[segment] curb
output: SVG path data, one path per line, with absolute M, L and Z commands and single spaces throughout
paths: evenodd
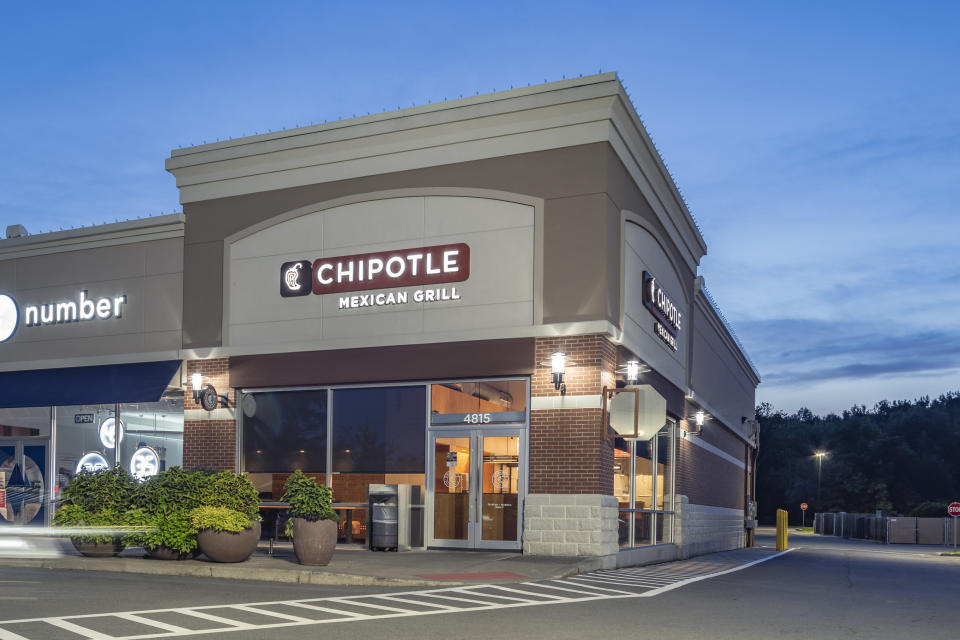
M 461 586 L 469 583 L 449 581 L 439 581 L 336 573 L 298 569 L 272 569 L 182 560 L 178 561 L 154 561 L 138 558 L 116 558 L 91 560 L 79 557 L 64 557 L 55 559 L 0 559 L 0 566 L 4 566 L 76 571 L 96 571 L 150 575 L 178 576 L 321 585 L 358 586 L 393 586 L 400 587 L 423 586 Z

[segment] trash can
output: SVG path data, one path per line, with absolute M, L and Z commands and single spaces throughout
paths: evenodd
M 368 506 L 369 522 L 367 531 L 370 550 L 398 551 L 398 524 L 398 487 L 394 484 L 370 484 L 368 488 Z

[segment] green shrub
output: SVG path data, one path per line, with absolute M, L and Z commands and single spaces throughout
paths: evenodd
M 191 510 L 190 515 L 193 528 L 198 532 L 205 529 L 212 529 L 216 531 L 239 532 L 251 527 L 252 519 L 245 514 L 231 508 L 220 506 L 202 506 Z
M 114 511 L 106 510 L 91 512 L 78 505 L 70 504 L 64 504 L 59 507 L 53 521 L 54 526 L 67 527 L 85 527 L 114 528 L 119 529 L 124 523 L 125 519 L 124 514 L 120 514 Z M 73 541 L 88 542 L 109 542 L 116 539 L 120 535 L 75 535 L 70 537 Z
M 337 521 L 338 517 L 331 507 L 332 501 L 332 492 L 328 487 L 317 484 L 315 479 L 305 475 L 301 470 L 297 470 L 289 476 L 284 486 L 285 493 L 280 500 L 290 504 L 289 515 L 291 519 L 298 517 L 311 521 L 327 519 Z
M 54 526 L 69 527 L 85 527 L 118 528 L 126 524 L 126 513 L 130 508 L 138 484 L 121 467 L 90 472 L 85 470 L 78 473 L 62 491 L 60 503 L 53 520 Z M 75 541 L 109 542 L 117 537 L 112 535 L 70 536 Z
M 137 487 L 136 481 L 121 467 L 93 472 L 82 470 L 65 486 L 61 493 L 60 502 L 78 507 L 90 513 L 105 511 L 119 513 L 129 509 Z
M 160 511 L 152 513 L 143 509 L 138 509 L 128 513 L 127 522 L 133 526 L 149 528 L 147 532 L 128 535 L 124 539 L 124 543 L 131 545 L 141 545 L 148 548 L 167 547 L 182 553 L 187 553 L 197 548 L 196 533 L 189 511 L 181 509 L 164 512 Z
M 131 535 L 124 538 L 127 544 L 138 544 L 149 548 L 166 547 L 185 554 L 196 548 L 196 530 L 193 525 L 190 512 L 201 505 L 211 474 L 202 470 L 185 470 L 179 467 L 171 467 L 148 479 L 137 487 L 133 502 L 136 508 L 127 518 L 130 525 L 152 528 L 148 533 Z
M 231 471 L 223 471 L 207 477 L 200 496 L 200 505 L 210 507 L 223 507 L 244 514 L 248 520 L 260 520 L 259 509 L 259 494 L 255 487 L 246 474 L 236 474 Z
M 179 467 L 171 467 L 148 479 L 139 486 L 133 501 L 135 506 L 150 513 L 171 513 L 183 510 L 188 511 L 201 505 L 210 474 L 201 470 L 185 470 Z

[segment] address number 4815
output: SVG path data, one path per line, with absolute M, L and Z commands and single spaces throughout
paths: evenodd
M 491 413 L 471 413 L 470 414 L 466 414 L 463 420 L 464 423 L 473 424 L 487 424 L 491 422 Z

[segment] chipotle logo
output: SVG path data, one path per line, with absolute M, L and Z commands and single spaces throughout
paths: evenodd
M 281 296 L 286 297 L 302 296 L 311 293 L 320 295 L 377 289 L 430 285 L 466 281 L 470 276 L 470 247 L 463 243 L 324 258 L 310 262 L 306 260 L 282 263 L 281 268 Z

